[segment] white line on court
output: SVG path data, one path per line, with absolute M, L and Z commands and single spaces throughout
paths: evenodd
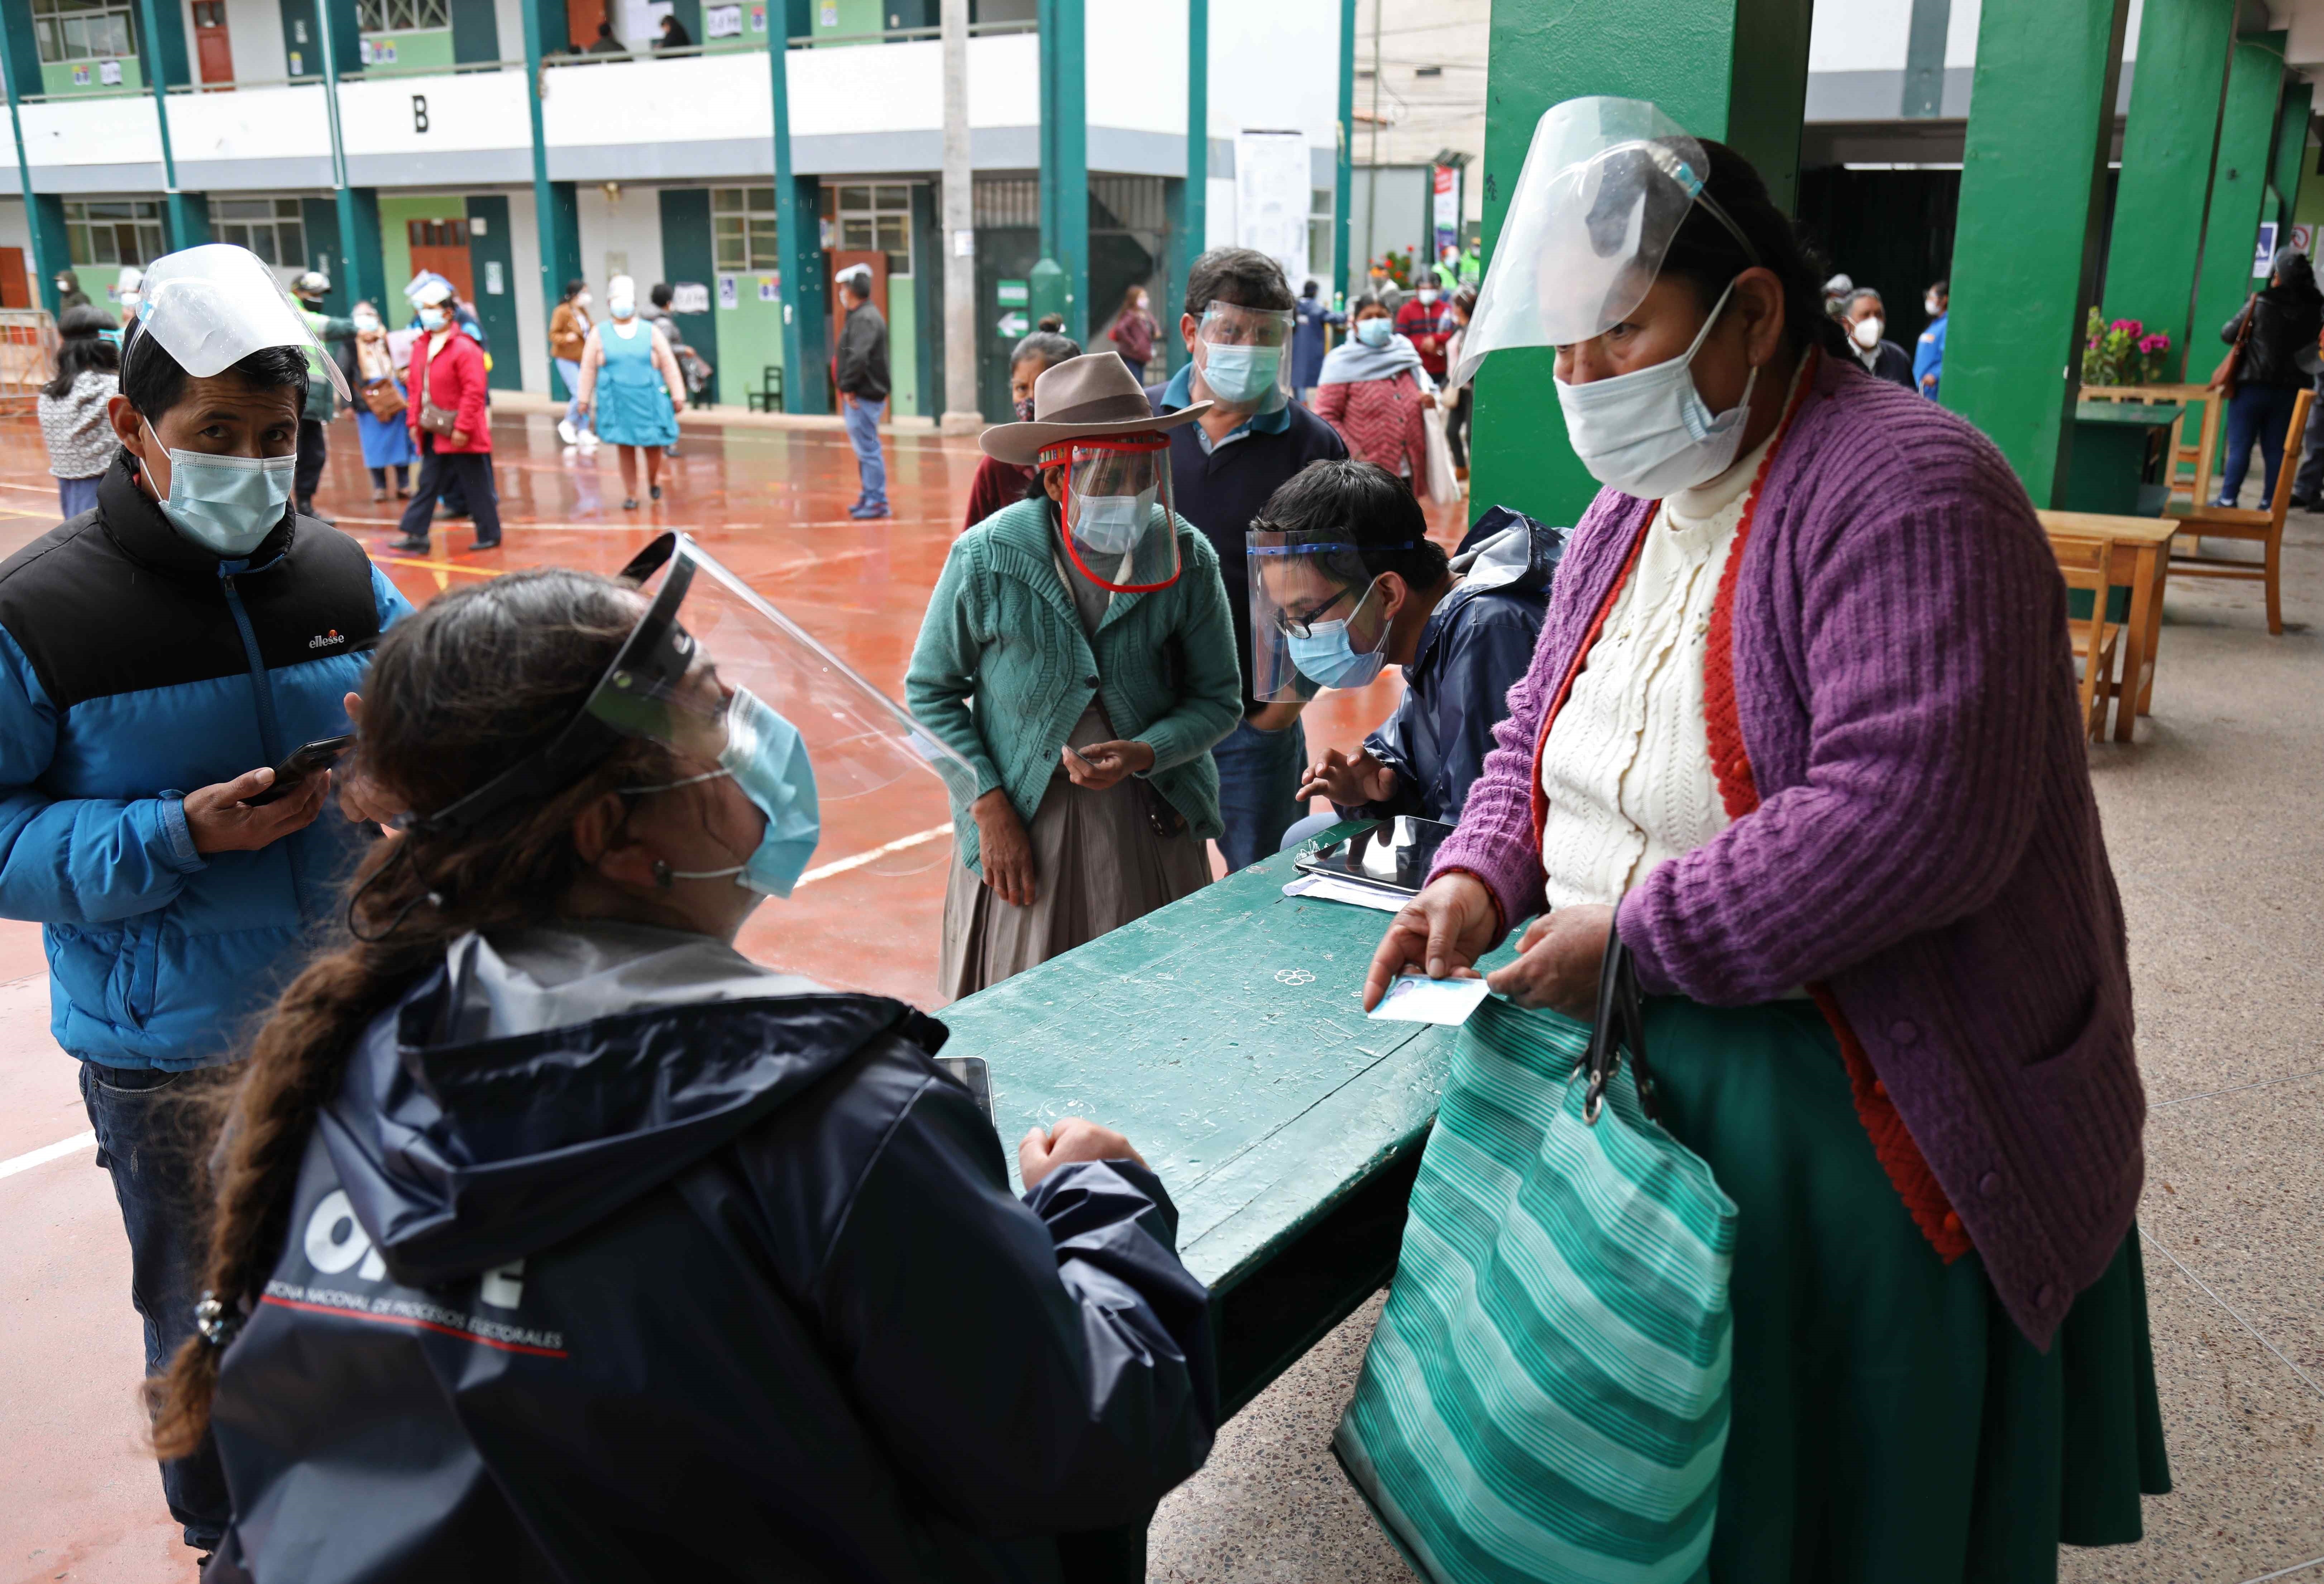
M 803 886 L 871 864 L 881 858 L 951 834 L 954 827 L 949 823 L 902 837 L 876 848 L 809 870 L 801 875 L 796 886 Z M 0 1161 L 0 1180 L 95 1147 L 96 1139 L 93 1131 L 85 1131 L 69 1138 Z
M 96 1146 L 94 1131 L 84 1131 L 71 1137 L 0 1161 L 0 1180 L 58 1159 L 63 1158 Z

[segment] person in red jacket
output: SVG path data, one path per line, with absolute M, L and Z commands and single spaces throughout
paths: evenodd
M 490 549 L 501 544 L 501 528 L 491 473 L 491 437 L 485 403 L 486 374 L 482 353 L 471 338 L 462 334 L 449 309 L 449 287 L 432 282 L 417 299 L 424 336 L 412 347 L 407 419 L 421 457 L 421 475 L 400 524 L 401 535 L 389 548 L 403 553 L 426 553 L 430 548 L 429 529 L 438 495 L 457 485 L 470 505 L 477 535 L 473 548 Z M 429 427 L 429 414 L 449 415 L 449 430 Z
M 1418 353 L 1423 367 L 1434 382 L 1443 383 L 1446 375 L 1445 348 L 1458 327 L 1434 272 L 1425 269 L 1416 274 L 1414 291 L 1397 308 L 1393 322 L 1396 334 L 1408 340 Z

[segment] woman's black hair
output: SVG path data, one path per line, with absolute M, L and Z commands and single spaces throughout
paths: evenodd
M 154 338 L 134 327 L 127 334 L 121 355 L 121 392 L 148 421 L 160 419 L 181 400 L 188 376 L 185 370 Z M 303 412 L 309 377 L 307 357 L 300 349 L 278 345 L 253 352 L 224 371 L 246 386 L 263 390 L 289 388 L 296 391 L 296 405 Z
M 60 345 L 56 357 L 57 373 L 42 392 L 54 400 L 67 397 L 80 374 L 91 371 L 118 374 L 121 365 L 118 347 L 101 333 L 112 327 L 112 321 L 104 312 L 86 304 L 67 309 L 59 321 Z
M 1366 310 L 1376 308 L 1388 312 L 1386 306 L 1376 294 L 1367 292 L 1360 295 L 1348 306 L 1347 318 L 1351 323 L 1362 315 Z
M 1834 353 L 1845 351 L 1844 334 L 1823 309 L 1822 271 L 1789 217 L 1772 201 L 1762 178 L 1745 158 L 1725 143 L 1706 140 L 1702 143 L 1710 170 L 1702 194 L 1730 220 L 1745 239 L 1741 241 L 1704 201 L 1692 204 L 1664 258 L 1660 274 L 1689 281 L 1707 311 L 1737 276 L 1757 264 L 1771 271 L 1782 283 L 1786 337 L 1795 353 L 1817 343 Z
M 1083 355 L 1083 349 L 1079 344 L 1065 336 L 1053 331 L 1037 330 L 1020 339 L 1011 352 L 1009 365 L 1011 371 L 1028 359 L 1038 357 L 1049 366 Z
M 1052 313 L 1042 316 L 1038 324 L 1037 328 L 1039 332 L 1062 335 L 1065 323 L 1064 315 Z
M 1373 577 L 1392 571 L 1420 593 L 1438 589 L 1450 576 L 1447 553 L 1428 538 L 1425 516 L 1408 483 L 1375 463 L 1342 459 L 1314 461 L 1276 490 L 1263 507 L 1254 526 L 1282 531 L 1335 530 L 1357 546 L 1365 571 Z
M 586 288 L 586 282 L 585 279 L 576 278 L 564 282 L 563 296 L 567 301 Z

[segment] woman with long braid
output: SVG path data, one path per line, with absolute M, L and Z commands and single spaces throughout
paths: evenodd
M 352 773 L 368 806 L 414 809 L 359 872 L 344 937 L 292 981 L 263 1027 L 226 1107 L 201 1329 L 159 1386 L 155 1439 L 166 1452 L 216 1431 L 236 1518 L 207 1577 L 368 1580 L 685 1576 L 850 1579 L 1092 1577 L 1090 1561 L 1138 1561 L 1137 1524 L 1206 1455 L 1216 1418 L 1204 1291 L 1172 1253 L 1176 1212 L 1125 1138 L 1074 1119 L 1019 1146 L 1025 1201 L 1010 1193 L 997 1140 L 969 1093 L 931 1061 L 945 1030 L 899 1001 L 829 990 L 743 959 L 731 942 L 764 892 L 787 894 L 813 845 L 816 792 L 807 744 L 779 713 L 716 673 L 678 603 L 578 571 L 536 570 L 444 595 L 387 636 L 367 680 Z

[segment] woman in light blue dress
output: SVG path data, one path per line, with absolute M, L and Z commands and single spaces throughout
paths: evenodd
M 650 498 L 661 499 L 659 478 L 664 448 L 678 441 L 677 411 L 685 401 L 685 386 L 677 361 L 658 328 L 638 318 L 634 284 L 629 276 L 617 276 L 608 282 L 608 320 L 591 327 L 583 355 L 578 398 L 601 441 L 614 445 L 625 494 L 623 510 L 637 510 L 638 453 L 643 451 Z

